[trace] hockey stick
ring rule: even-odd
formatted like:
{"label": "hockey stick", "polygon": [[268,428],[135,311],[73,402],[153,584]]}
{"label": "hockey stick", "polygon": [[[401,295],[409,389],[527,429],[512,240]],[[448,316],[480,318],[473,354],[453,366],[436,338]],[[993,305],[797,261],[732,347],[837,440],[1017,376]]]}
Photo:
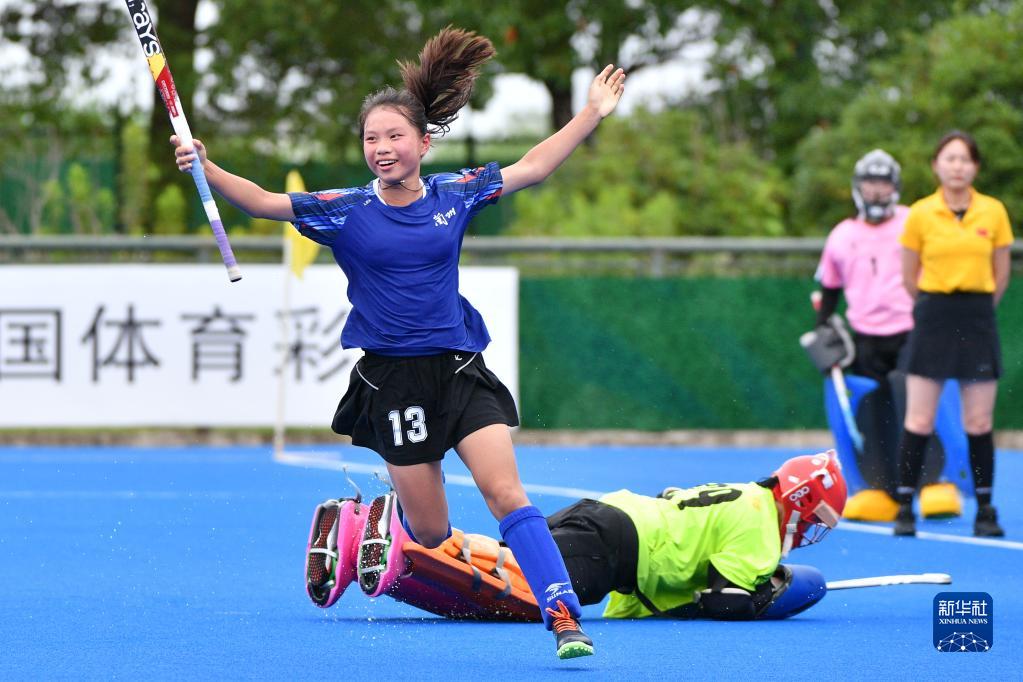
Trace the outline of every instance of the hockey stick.
{"label": "hockey stick", "polygon": [[[830,373],[844,422],[855,449],[857,453],[862,453],[864,444],[863,437],[857,426],[848,397],[848,390],[846,385],[842,368],[838,365],[834,365],[831,369]],[[811,293],[810,298],[814,310],[818,310],[821,306],[821,294],[819,290]]]}
{"label": "hockey stick", "polygon": [[[127,7],[154,80],[170,117],[172,126],[181,144],[191,144],[193,139],[166,59],[156,33],[147,2],[143,0],[126,0]],[[242,276],[228,240],[218,209],[214,201],[201,164],[197,161],[191,164],[191,172],[213,232],[230,280],[234,282],[240,280]]]}
{"label": "hockey stick", "polygon": [[951,584],[952,580],[950,574],[938,573],[926,573],[922,574],[915,574],[880,576],[826,582],[828,591],[836,590],[906,584]]}
{"label": "hockey stick", "polygon": [[831,376],[839,403],[844,421],[854,446],[857,452],[862,453],[864,444],[863,437],[856,424],[852,411],[848,396],[848,390],[845,381],[843,370],[837,365],[831,367]]}

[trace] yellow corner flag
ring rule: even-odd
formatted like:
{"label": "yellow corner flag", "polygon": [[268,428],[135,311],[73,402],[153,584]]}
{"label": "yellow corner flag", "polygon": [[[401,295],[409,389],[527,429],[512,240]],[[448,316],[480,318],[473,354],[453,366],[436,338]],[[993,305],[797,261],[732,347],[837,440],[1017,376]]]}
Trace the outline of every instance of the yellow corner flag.
{"label": "yellow corner flag", "polygon": [[[319,248],[318,244],[304,237],[295,230],[290,223],[282,222],[284,239],[290,242],[291,259],[290,264],[290,269],[300,279],[306,267],[316,259]],[[298,171],[293,169],[286,175],[286,192],[306,192],[304,182]]]}

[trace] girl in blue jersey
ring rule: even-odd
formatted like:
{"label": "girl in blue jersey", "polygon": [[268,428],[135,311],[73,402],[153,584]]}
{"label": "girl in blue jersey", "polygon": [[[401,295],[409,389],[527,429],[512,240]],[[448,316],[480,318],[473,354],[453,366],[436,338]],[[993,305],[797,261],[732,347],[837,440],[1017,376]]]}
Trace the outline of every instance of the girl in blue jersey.
{"label": "girl in blue jersey", "polygon": [[[542,610],[546,626],[555,632],[559,658],[593,654],[592,642],[579,628],[580,605],[542,512],[531,505],[519,479],[509,427],[519,424],[514,402],[506,387],[487,369],[480,354],[491,340],[480,314],[458,292],[458,261],[463,235],[473,215],[500,197],[538,183],[550,175],[616,106],[624,91],[625,72],[608,64],[593,80],[585,106],[568,124],[504,169],[493,163],[471,170],[420,177],[421,163],[435,135],[442,135],[469,99],[478,70],[495,54],[489,39],[449,27],[428,41],[417,63],[401,63],[404,89],[386,88],[365,98],[359,121],[365,159],[375,178],[368,186],[313,193],[274,194],[209,162],[202,142],[172,139],[179,169],[188,173],[193,161],[201,161],[211,186],[232,204],[254,217],[291,221],[302,234],[330,248],[349,281],[348,295],[353,307],[342,334],[342,346],[363,348],[366,356],[354,367],[348,391],[338,405],[332,429],[379,453],[385,460],[399,500],[404,527],[420,544],[435,548],[451,534],[440,461],[452,446],[469,469],[519,563]],[[359,566],[375,563],[386,549],[372,542],[387,526],[391,510],[384,505],[371,510]]]}

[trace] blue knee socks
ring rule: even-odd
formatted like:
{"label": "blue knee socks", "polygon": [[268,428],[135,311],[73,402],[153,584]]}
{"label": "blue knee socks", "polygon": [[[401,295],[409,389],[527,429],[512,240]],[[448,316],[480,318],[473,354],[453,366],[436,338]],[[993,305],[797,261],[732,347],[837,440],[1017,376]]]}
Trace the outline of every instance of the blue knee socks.
{"label": "blue knee socks", "polygon": [[553,539],[543,514],[534,506],[526,506],[512,512],[501,521],[499,527],[502,536],[514,555],[525,576],[538,603],[547,629],[552,628],[552,617],[546,612],[547,607],[557,610],[556,602],[560,600],[575,618],[581,617],[581,607],[577,596],[574,591],[563,560]]}

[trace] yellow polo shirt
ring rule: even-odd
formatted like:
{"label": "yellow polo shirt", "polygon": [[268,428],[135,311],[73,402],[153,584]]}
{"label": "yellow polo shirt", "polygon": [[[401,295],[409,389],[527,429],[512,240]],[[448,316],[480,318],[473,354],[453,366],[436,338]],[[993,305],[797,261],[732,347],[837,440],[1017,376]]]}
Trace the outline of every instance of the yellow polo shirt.
{"label": "yellow polo shirt", "polygon": [[921,274],[918,286],[921,291],[935,293],[969,292],[978,293],[993,293],[995,289],[992,261],[994,249],[1010,245],[1014,240],[1007,212],[1001,201],[971,189],[971,202],[961,222],[948,207],[939,188],[937,192],[914,203],[910,209],[900,241],[903,246],[918,253],[921,261]]}

